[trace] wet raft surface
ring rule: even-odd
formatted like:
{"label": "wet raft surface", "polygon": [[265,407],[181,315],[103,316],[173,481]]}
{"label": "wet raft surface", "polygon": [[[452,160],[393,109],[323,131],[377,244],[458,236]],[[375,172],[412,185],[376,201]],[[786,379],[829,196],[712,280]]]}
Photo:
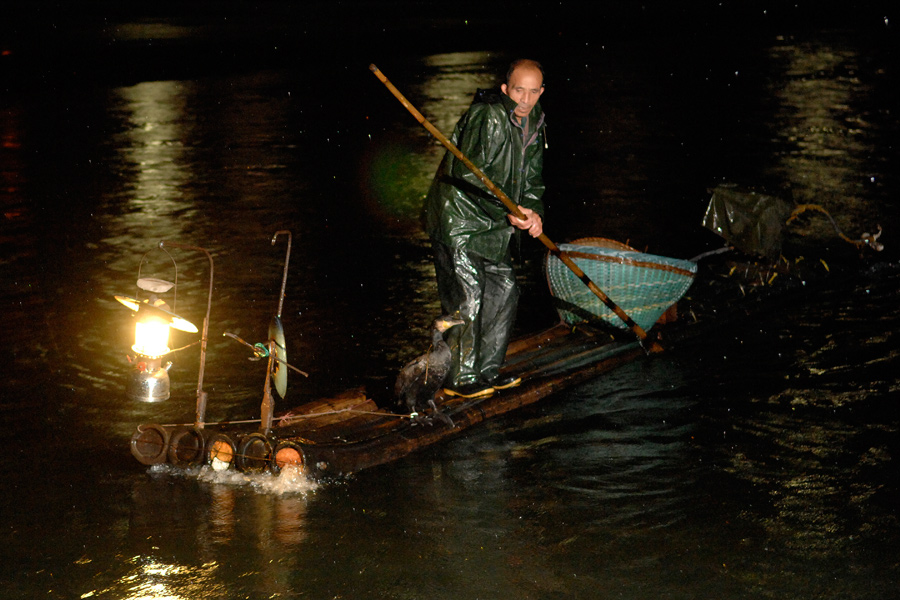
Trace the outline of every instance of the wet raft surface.
{"label": "wet raft surface", "polygon": [[574,328],[561,324],[548,330],[513,342],[509,349],[504,373],[522,377],[524,382],[518,387],[499,391],[490,398],[473,400],[439,394],[435,400],[440,410],[453,421],[453,427],[437,419],[425,422],[381,408],[360,389],[346,392],[334,398],[316,400],[295,409],[281,419],[272,434],[281,442],[289,441],[293,448],[301,452],[307,473],[315,478],[340,476],[398,459],[426,446],[455,435],[484,420],[536,402],[558,391],[576,385],[646,354],[637,342],[615,341],[607,334],[589,327]]}

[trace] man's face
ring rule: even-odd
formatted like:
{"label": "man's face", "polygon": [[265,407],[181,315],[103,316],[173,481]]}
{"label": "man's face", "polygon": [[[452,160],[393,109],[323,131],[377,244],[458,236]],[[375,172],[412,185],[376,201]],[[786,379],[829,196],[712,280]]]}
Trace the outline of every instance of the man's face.
{"label": "man's face", "polygon": [[507,84],[501,84],[501,91],[517,103],[514,113],[517,117],[523,118],[528,116],[534,106],[544,91],[541,72],[536,68],[520,67],[514,70]]}

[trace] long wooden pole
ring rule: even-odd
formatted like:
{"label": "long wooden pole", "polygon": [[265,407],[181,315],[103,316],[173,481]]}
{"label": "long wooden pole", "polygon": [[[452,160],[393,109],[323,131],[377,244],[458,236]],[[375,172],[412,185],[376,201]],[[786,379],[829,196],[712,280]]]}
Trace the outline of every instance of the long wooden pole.
{"label": "long wooden pole", "polygon": [[[506,207],[514,216],[520,219],[526,218],[517,205],[474,164],[447,138],[417,110],[373,63],[369,68],[375,75],[413,116],[421,124],[444,146],[472,172]],[[649,352],[658,352],[662,350],[658,343],[648,339],[648,334],[592,281],[577,264],[568,257],[555,243],[542,233],[538,239],[560,260],[612,311],[627,325],[642,343],[649,341],[651,346],[644,348]]]}

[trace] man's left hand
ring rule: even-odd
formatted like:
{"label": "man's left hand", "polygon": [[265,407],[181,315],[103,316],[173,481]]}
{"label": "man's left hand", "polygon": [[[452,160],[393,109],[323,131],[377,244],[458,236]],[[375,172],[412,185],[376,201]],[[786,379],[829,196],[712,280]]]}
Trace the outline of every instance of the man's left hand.
{"label": "man's left hand", "polygon": [[525,219],[520,219],[511,214],[508,215],[509,222],[514,226],[522,230],[527,230],[530,236],[537,239],[542,233],[542,219],[540,215],[532,210],[521,206],[517,207],[525,217]]}

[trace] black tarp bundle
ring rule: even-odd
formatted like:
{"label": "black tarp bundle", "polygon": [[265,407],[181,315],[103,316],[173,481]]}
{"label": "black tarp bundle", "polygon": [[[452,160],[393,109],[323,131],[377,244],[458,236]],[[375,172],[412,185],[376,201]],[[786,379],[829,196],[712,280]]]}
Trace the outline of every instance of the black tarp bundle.
{"label": "black tarp bundle", "polygon": [[792,211],[792,204],[777,197],[731,186],[719,186],[714,189],[703,222],[704,226],[723,238],[734,247],[747,254],[759,255],[774,261],[781,255],[783,231]]}

